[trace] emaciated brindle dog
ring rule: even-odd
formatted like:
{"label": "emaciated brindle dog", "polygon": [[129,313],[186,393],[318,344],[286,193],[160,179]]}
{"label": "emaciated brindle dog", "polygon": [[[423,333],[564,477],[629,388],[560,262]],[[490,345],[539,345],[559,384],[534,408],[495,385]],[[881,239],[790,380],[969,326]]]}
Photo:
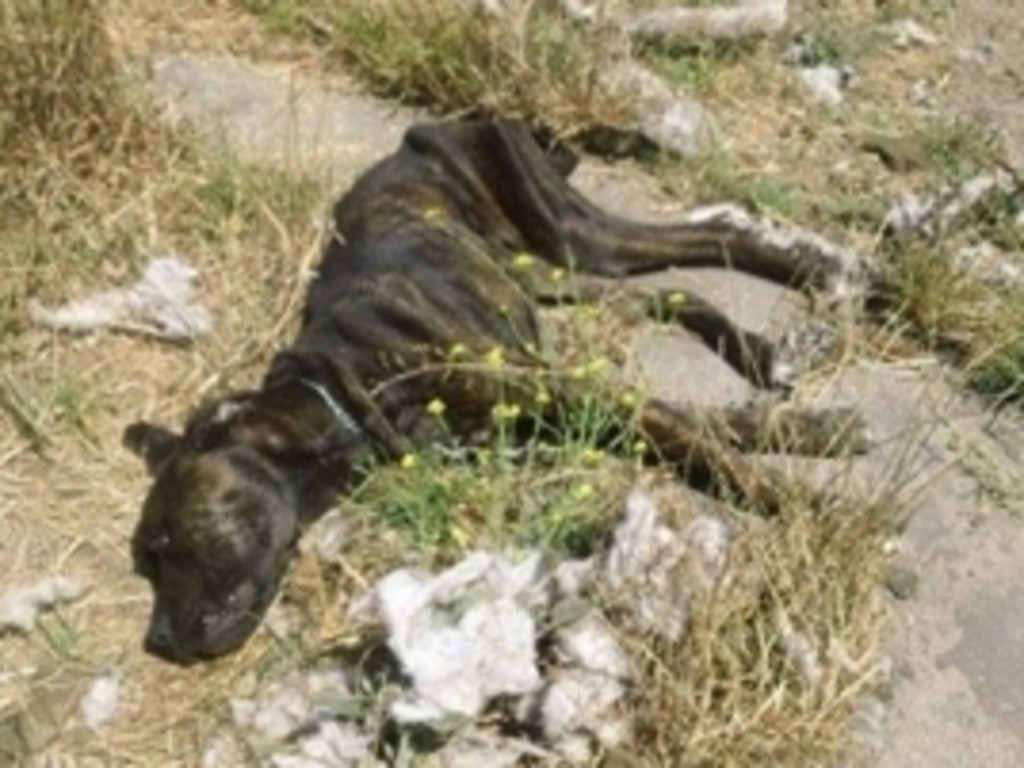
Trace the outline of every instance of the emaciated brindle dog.
{"label": "emaciated brindle dog", "polygon": [[[525,417],[551,426],[551,434],[579,396],[540,359],[536,306],[548,294],[542,276],[557,268],[573,278],[569,293],[578,300],[592,300],[603,282],[673,267],[726,265],[782,283],[827,290],[838,268],[804,253],[768,253],[753,246],[749,234],[723,221],[647,226],[612,217],[585,200],[565,182],[574,162],[561,150],[544,151],[526,127],[513,121],[425,124],[409,130],[400,149],[367,172],[341,199],[334,211],[334,231],[310,291],[298,339],[274,358],[260,389],[230,395],[196,409],[179,435],[145,422],[126,429],[125,443],[143,457],[155,478],[132,542],[137,570],[151,582],[156,595],[145,648],[179,664],[215,657],[238,649],[254,631],[278,590],[301,528],[324,512],[372,460],[394,460],[438,437],[425,407],[436,398],[445,403],[450,436],[467,442],[489,431],[495,404],[512,400]],[[756,407],[728,410],[709,418],[693,409],[651,400],[623,411],[623,424],[632,424],[652,446],[652,458],[673,465],[690,482],[716,486],[768,511],[778,504],[775,486],[740,453],[752,446],[812,452],[826,450],[852,421],[850,411],[806,412],[791,409],[769,419]],[[753,383],[769,387],[776,360],[771,343],[739,328],[708,303],[688,294],[682,303],[666,292],[634,295],[652,317],[677,322],[699,336]],[[503,382],[487,366],[453,364],[453,349],[470,362],[498,349],[506,363]],[[542,406],[533,386],[543,378],[551,398]],[[534,270],[516,268],[523,253],[537,260]],[[530,371],[518,380],[507,372]],[[706,425],[720,424],[717,437]]]}

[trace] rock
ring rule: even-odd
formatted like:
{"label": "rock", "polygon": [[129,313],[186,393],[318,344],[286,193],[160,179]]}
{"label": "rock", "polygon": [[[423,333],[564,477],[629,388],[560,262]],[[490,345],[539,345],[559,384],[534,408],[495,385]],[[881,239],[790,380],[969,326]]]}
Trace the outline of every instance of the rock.
{"label": "rock", "polygon": [[900,600],[908,600],[916,595],[919,585],[919,574],[907,565],[891,564],[887,570],[884,580],[885,586],[894,597]]}
{"label": "rock", "polygon": [[644,764],[639,758],[622,749],[610,749],[605,752],[602,760],[600,764],[600,768],[643,768]]}
{"label": "rock", "polygon": [[1019,254],[1007,253],[989,241],[984,241],[959,249],[953,256],[953,263],[982,282],[993,286],[1006,287],[1019,286],[1024,283],[1024,263]]}
{"label": "rock", "polygon": [[337,183],[345,180],[397,146],[407,126],[423,115],[413,110],[399,108],[336,83],[329,85],[266,65],[259,66],[232,56],[183,52],[157,56],[152,65],[151,91],[172,124],[187,123],[213,143],[227,146],[243,158],[311,174]]}
{"label": "rock", "polygon": [[111,723],[116,715],[120,705],[121,683],[123,672],[120,667],[114,666],[104,670],[94,679],[86,693],[80,701],[79,714],[82,720],[91,731],[100,731]]}
{"label": "rock", "polygon": [[388,645],[413,685],[407,695],[391,703],[391,714],[400,723],[425,725],[443,730],[445,721],[475,717],[496,697],[521,695],[535,690],[541,683],[536,654],[536,622],[528,608],[546,589],[546,578],[538,552],[518,561],[478,551],[435,577],[409,568],[392,571],[375,586],[374,596],[389,633]]}
{"label": "rock", "polygon": [[773,36],[784,28],[788,18],[788,0],[744,0],[736,3],[724,3],[707,7],[679,7],[661,8],[641,13],[621,23],[631,37],[643,40],[691,41],[730,40]]}
{"label": "rock", "polygon": [[717,141],[718,129],[710,113],[698,102],[674,88],[656,74],[632,61],[622,61],[605,68],[600,77],[601,86],[614,94],[627,94],[637,102],[636,131],[659,146],[686,159],[704,154],[712,148]]}
{"label": "rock", "polygon": [[805,67],[798,70],[799,77],[809,91],[815,101],[828,106],[837,106],[843,102],[844,98],[843,91],[851,78],[852,73],[848,68],[823,64],[811,67]]}

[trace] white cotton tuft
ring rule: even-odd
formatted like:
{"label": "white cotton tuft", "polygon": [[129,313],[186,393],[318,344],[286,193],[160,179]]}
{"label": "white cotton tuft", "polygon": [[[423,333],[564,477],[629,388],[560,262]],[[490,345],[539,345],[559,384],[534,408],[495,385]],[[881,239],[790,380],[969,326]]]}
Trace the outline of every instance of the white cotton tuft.
{"label": "white cotton tuft", "polygon": [[113,667],[104,671],[95,679],[82,699],[79,706],[79,713],[86,726],[93,731],[99,731],[113,720],[120,702],[122,672],[120,668]]}
{"label": "white cotton tuft", "polygon": [[31,586],[15,588],[0,597],[0,631],[13,630],[27,633],[33,630],[39,612],[61,603],[70,602],[79,598],[86,590],[85,586],[76,580],[63,576],[52,576]]}
{"label": "white cotton tuft", "polygon": [[29,302],[29,312],[35,322],[57,330],[88,332],[107,327],[130,326],[170,339],[188,341],[209,333],[213,327],[209,311],[203,306],[192,301],[192,284],[199,273],[175,254],[152,259],[139,280],[127,288],[97,292],[56,307],[47,307],[35,301]]}
{"label": "white cotton tuft", "polygon": [[534,689],[541,683],[536,658],[536,624],[527,607],[536,597],[540,559],[536,554],[519,563],[485,553],[476,553],[434,578],[403,569],[389,574],[376,587],[376,597],[389,634],[388,644],[412,682],[412,690],[392,704],[392,715],[401,723],[441,722],[449,718],[472,718],[480,714],[488,703],[499,695],[521,695]]}

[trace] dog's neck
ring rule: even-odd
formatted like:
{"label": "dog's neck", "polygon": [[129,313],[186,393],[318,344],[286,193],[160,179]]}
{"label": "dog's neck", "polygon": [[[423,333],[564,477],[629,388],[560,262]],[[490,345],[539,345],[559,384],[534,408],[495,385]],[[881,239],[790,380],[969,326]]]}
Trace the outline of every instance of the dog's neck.
{"label": "dog's neck", "polygon": [[290,376],[266,385],[256,394],[254,406],[254,422],[261,422],[281,436],[281,447],[266,454],[284,473],[293,487],[299,503],[300,520],[305,523],[315,520],[334,504],[338,494],[360,477],[364,468],[372,459],[372,443],[356,416],[328,386],[307,376]]}

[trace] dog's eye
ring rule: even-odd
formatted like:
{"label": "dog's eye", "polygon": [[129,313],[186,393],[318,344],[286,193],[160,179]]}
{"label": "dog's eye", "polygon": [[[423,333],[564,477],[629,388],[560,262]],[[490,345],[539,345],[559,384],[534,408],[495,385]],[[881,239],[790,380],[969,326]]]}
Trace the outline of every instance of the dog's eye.
{"label": "dog's eye", "polygon": [[161,564],[165,559],[171,543],[169,535],[165,533],[152,538],[137,542],[134,547],[134,559],[135,569],[137,573],[147,578],[157,578],[160,572]]}

